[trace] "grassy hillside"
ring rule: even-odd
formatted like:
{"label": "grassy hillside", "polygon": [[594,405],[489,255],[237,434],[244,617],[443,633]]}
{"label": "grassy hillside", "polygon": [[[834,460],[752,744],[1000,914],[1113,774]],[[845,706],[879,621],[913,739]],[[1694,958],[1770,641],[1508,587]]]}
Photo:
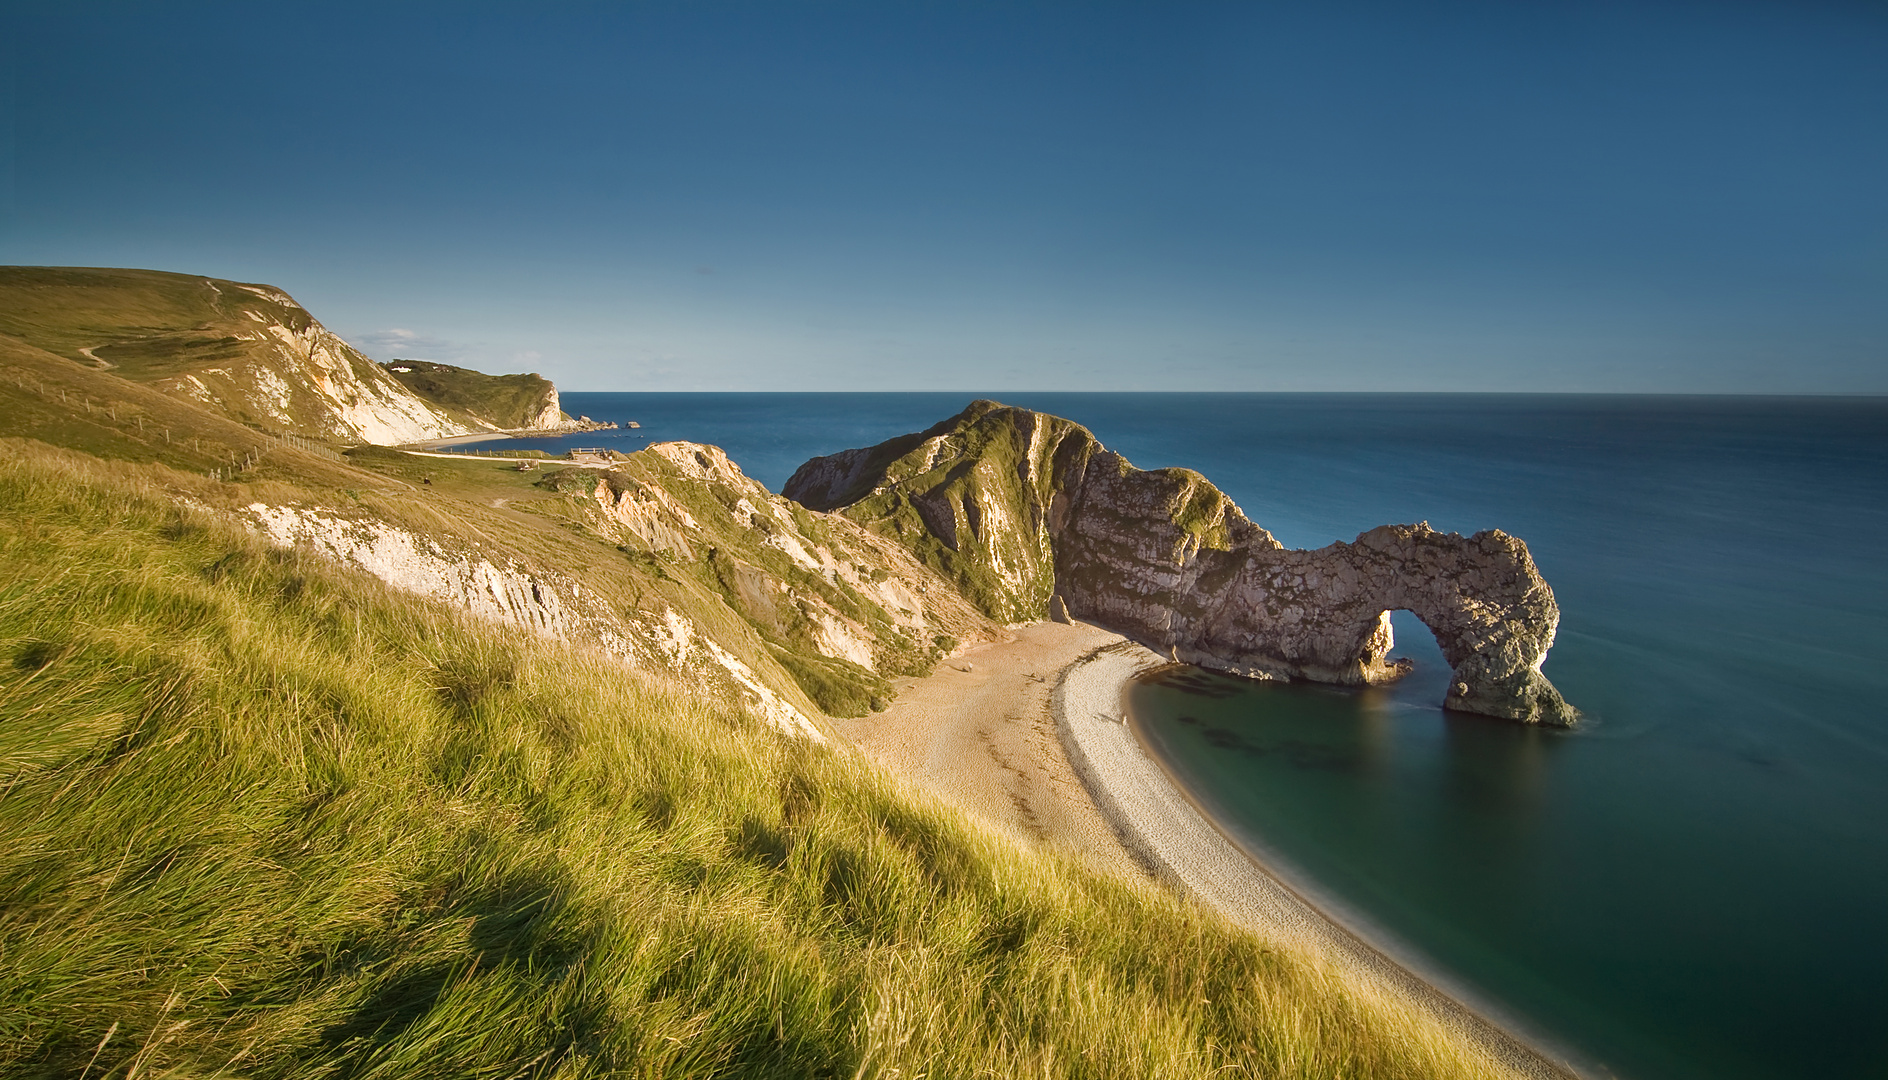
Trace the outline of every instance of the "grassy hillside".
{"label": "grassy hillside", "polygon": [[[615,623],[637,613],[641,623],[617,627],[621,633],[647,641],[649,619],[675,610],[804,714],[863,714],[885,685],[872,671],[819,662],[805,614],[833,613],[835,604],[877,627],[884,623],[884,610],[837,574],[831,582],[792,565],[746,517],[729,509],[740,501],[727,486],[683,478],[660,460],[626,462],[617,484],[666,484],[694,509],[685,551],[668,550],[620,526],[589,496],[601,481],[593,470],[572,470],[569,483],[544,483],[545,472],[519,473],[511,459],[422,457],[376,447],[361,447],[342,455],[276,439],[148,387],[0,336],[0,436],[30,437],[118,460],[163,462],[195,475],[189,498],[232,516],[253,505],[321,507],[329,517],[390,524],[446,551],[515,567],[576,586]],[[933,640],[880,632],[881,656],[899,673],[928,670]],[[774,584],[772,609],[752,613],[731,605],[744,595],[727,587],[730,576],[749,587]],[[949,621],[955,633],[976,615],[959,602],[962,617]],[[802,510],[803,528],[837,540]],[[950,595],[940,595],[926,607],[949,609]],[[765,492],[743,479],[756,500]]]}
{"label": "grassy hillside", "polygon": [[396,380],[419,397],[442,409],[501,429],[522,429],[567,418],[559,411],[547,417],[547,412],[557,410],[558,397],[553,383],[535,374],[490,375],[477,371],[428,361],[394,360],[382,365]]}
{"label": "grassy hillside", "polygon": [[1150,885],[1096,878],[1068,860],[1023,850],[902,789],[846,752],[781,737],[751,719],[571,646],[479,624],[298,552],[267,548],[220,516],[179,503],[207,483],[194,475],[6,440],[0,449],[0,807],[0,1074],[15,1076],[1380,1076],[1486,1075],[1455,1041]]}
{"label": "grassy hillside", "polygon": [[159,271],[55,267],[0,267],[0,332],[81,363],[98,363],[82,349],[103,348],[123,376],[143,381],[242,357],[247,343],[231,334],[225,304],[235,283]]}

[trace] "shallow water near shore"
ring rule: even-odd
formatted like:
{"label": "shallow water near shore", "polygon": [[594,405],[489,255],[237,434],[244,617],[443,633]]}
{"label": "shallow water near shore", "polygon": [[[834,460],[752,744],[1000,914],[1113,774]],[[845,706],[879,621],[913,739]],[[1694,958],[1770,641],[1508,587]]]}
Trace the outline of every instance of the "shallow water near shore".
{"label": "shallow water near shore", "polygon": [[[1075,419],[1139,466],[1197,468],[1290,547],[1317,547],[1386,522],[1418,521],[1465,533],[1496,526],[1526,539],[1562,607],[1561,633],[1544,671],[1589,720],[1571,733],[1538,730],[1438,709],[1447,670],[1421,623],[1397,612],[1398,653],[1417,661],[1408,680],[1371,691],[1268,685],[1185,671],[1134,688],[1130,701],[1146,743],[1229,833],[1263,849],[1451,975],[1622,1077],[1862,1076],[1888,1074],[1888,706],[1888,401],[1860,400],[1408,395],[1136,395],[1006,394],[993,397]],[[803,459],[930,426],[970,400],[965,394],[569,394],[566,408],[645,427],[509,446],[639,445],[678,437],[717,444],[775,491]]]}

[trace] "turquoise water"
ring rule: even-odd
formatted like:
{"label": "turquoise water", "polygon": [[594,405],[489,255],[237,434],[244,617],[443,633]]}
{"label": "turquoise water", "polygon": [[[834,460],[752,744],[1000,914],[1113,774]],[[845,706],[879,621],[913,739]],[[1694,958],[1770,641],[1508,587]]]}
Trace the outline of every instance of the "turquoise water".
{"label": "turquoise water", "polygon": [[[1196,672],[1135,688],[1131,702],[1143,737],[1230,834],[1268,852],[1450,974],[1603,1067],[1626,1077],[1888,1076],[1888,415],[1888,401],[1376,395],[1009,395],[1003,399],[1077,419],[1141,467],[1182,465],[1202,471],[1289,546],[1319,546],[1384,522],[1422,520],[1461,533],[1498,526],[1525,538],[1562,604],[1562,629],[1545,671],[1590,721],[1566,734],[1441,713],[1442,662],[1422,625],[1397,613],[1398,650],[1418,663],[1408,681],[1371,692],[1254,684]],[[804,458],[922,428],[960,409],[969,395],[566,395],[571,409],[644,423],[615,446],[679,437],[716,443],[774,490]]]}

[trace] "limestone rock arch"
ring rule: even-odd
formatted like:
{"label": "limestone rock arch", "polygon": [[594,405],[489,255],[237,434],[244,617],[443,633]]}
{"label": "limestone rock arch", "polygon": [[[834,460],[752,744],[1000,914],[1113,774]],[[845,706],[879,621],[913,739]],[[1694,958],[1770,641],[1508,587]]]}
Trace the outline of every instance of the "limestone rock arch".
{"label": "limestone rock arch", "polygon": [[806,462],[789,481],[784,494],[816,510],[835,510],[912,548],[989,613],[1007,621],[1066,613],[1115,629],[1186,662],[1258,678],[1291,678],[1343,684],[1380,683],[1403,673],[1385,658],[1391,643],[1387,611],[1408,608],[1431,629],[1454,673],[1445,707],[1530,722],[1568,724],[1577,716],[1539,670],[1558,628],[1558,605],[1522,541],[1496,529],[1465,537],[1419,525],[1381,525],[1348,542],[1308,551],[1287,549],[1202,476],[1187,469],[1139,470],[1070,421],[985,400],[924,432]]}

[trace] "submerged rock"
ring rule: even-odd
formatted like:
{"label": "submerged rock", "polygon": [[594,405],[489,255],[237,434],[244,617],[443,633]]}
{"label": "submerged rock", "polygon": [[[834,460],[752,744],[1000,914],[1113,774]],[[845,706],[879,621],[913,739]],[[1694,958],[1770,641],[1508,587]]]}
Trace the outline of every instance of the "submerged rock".
{"label": "submerged rock", "polygon": [[1286,549],[1201,475],[1186,469],[1138,470],[1071,421],[984,401],[928,431],[809,461],[790,478],[783,493],[815,510],[834,510],[902,543],[949,577],[988,614],[1006,620],[1083,617],[1133,637],[1179,661],[1253,677],[1364,685],[1398,679],[1407,668],[1386,660],[1392,641],[1388,611],[1407,608],[1431,629],[1454,674],[1445,707],[1528,722],[1570,724],[1578,716],[1540,671],[1557,626],[1559,608],[1521,540],[1494,529],[1466,537],[1417,525],[1383,525],[1347,542],[1311,551]]}

